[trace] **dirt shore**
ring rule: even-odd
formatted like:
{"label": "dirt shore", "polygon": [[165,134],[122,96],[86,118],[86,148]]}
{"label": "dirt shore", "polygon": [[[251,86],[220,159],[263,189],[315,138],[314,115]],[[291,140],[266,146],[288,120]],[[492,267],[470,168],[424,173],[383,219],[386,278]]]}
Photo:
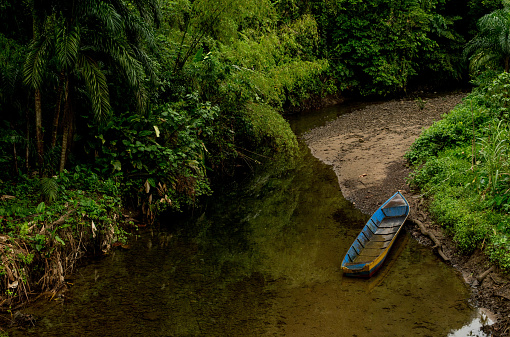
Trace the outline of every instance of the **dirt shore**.
{"label": "dirt shore", "polygon": [[[412,206],[410,219],[418,220],[442,245],[442,250],[449,263],[459,271],[472,289],[472,303],[493,313],[496,323],[490,327],[493,336],[510,336],[510,278],[495,269],[482,279],[483,272],[489,269],[490,265],[486,258],[479,251],[469,257],[459,254],[453,243],[431,219],[426,208],[427,201],[409,187],[406,181],[410,171],[403,157],[405,153],[424,128],[428,127],[461,102],[467,93],[452,93],[436,97],[417,99],[403,99],[368,105],[364,108],[342,116],[324,126],[312,130],[303,136],[313,155],[334,169],[344,197],[351,201],[364,213],[371,214],[389,197],[398,190],[402,191]],[[432,239],[422,234],[416,223],[407,225],[407,229],[422,244],[433,246]]]}

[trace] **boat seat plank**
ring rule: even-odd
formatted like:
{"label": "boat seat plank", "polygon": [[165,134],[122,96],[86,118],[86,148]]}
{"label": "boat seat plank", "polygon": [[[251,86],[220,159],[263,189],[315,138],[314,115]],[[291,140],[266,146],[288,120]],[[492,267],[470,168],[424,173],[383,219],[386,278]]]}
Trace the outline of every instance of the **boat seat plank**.
{"label": "boat seat plank", "polygon": [[378,235],[385,235],[394,234],[398,231],[400,227],[398,226],[394,226],[396,227],[391,227],[379,228],[376,232],[375,234]]}
{"label": "boat seat plank", "polygon": [[406,216],[397,216],[395,217],[387,217],[382,220],[378,227],[380,228],[391,227],[397,226],[400,227],[402,223],[406,218]]}
{"label": "boat seat plank", "polygon": [[367,257],[363,259],[359,258],[357,258],[353,261],[355,262],[345,264],[345,265],[349,265],[364,264],[372,262],[375,259],[372,257]]}
{"label": "boat seat plank", "polygon": [[385,242],[393,240],[394,234],[377,234],[373,236],[372,235],[371,242]]}
{"label": "boat seat plank", "polygon": [[368,242],[364,249],[353,259],[352,264],[369,262],[373,260],[379,256],[390,244],[391,240],[385,241],[372,241]]}

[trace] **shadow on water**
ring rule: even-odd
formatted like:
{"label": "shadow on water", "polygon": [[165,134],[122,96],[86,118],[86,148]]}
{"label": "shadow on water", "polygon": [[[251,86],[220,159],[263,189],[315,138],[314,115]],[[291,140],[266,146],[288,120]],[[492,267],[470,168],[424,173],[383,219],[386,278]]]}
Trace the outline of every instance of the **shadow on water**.
{"label": "shadow on water", "polygon": [[8,332],[13,336],[274,336],[446,336],[453,330],[460,329],[472,320],[475,311],[468,304],[469,292],[456,272],[442,263],[427,249],[422,247],[403,233],[381,271],[369,281],[342,277],[340,266],[343,255],[368,218],[342,197],[335,175],[332,170],[311,156],[306,146],[301,144],[301,157],[294,169],[278,173],[271,170],[261,170],[248,182],[230,186],[207,205],[207,210],[195,220],[180,224],[181,230],[176,233],[163,230],[143,233],[132,242],[130,250],[115,250],[105,258],[79,270],[74,285],[63,299],[41,302],[27,311],[39,318],[36,327],[21,331],[15,330]]}

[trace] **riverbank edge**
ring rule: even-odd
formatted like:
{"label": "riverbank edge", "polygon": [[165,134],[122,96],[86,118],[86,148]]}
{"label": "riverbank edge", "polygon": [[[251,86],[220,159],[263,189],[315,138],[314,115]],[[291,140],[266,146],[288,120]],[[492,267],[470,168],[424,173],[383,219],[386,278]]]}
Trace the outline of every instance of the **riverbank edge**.
{"label": "riverbank edge", "polygon": [[[406,230],[420,243],[430,248],[441,259],[456,270],[470,288],[471,292],[469,303],[475,307],[486,309],[495,323],[483,329],[494,337],[505,336],[510,327],[510,320],[507,295],[500,292],[501,288],[510,283],[510,277],[492,264],[484,253],[479,250],[468,256],[461,254],[452,238],[446,234],[443,228],[432,219],[428,206],[430,200],[421,195],[418,191],[412,190],[406,180],[411,171],[401,152],[385,162],[383,170],[386,176],[375,182],[380,190],[392,190],[396,189],[403,190],[411,205],[412,212],[411,217],[421,223],[426,231],[434,236],[440,244],[445,259],[438,254],[437,244],[420,229],[416,221],[407,221]],[[364,122],[360,128],[354,131],[351,124],[348,131],[339,127],[339,121],[345,118],[341,116],[335,121],[325,126],[316,128],[304,136],[305,140],[313,155],[324,163],[331,166],[337,176],[340,187],[345,197],[364,213],[371,214],[377,204],[382,203],[385,199],[375,193],[370,193],[370,189],[366,179],[366,167],[384,162],[377,153],[362,165],[355,168],[360,174],[357,182],[347,179],[340,170],[346,161],[356,161],[358,158],[346,157],[344,148],[340,148],[338,144],[323,144],[328,137],[334,138],[338,142],[339,135],[344,131],[355,135],[354,148],[362,146],[366,149],[370,147],[370,129],[363,129],[369,124]],[[385,106],[385,102],[375,102],[362,109],[350,113],[355,114],[371,109],[375,111],[363,115],[360,120],[377,120],[375,113],[379,112],[386,114],[392,107]],[[416,102],[416,98],[405,98],[398,100],[399,104],[405,100]],[[329,132],[328,128],[333,129],[334,134],[323,135]],[[423,114],[424,110],[419,110],[416,114]],[[316,140],[322,137],[322,143]],[[357,121],[355,127],[359,126]]]}
{"label": "riverbank edge", "polygon": [[[117,247],[121,248],[127,245],[129,239],[145,224],[136,219],[135,213],[124,207],[116,189],[109,191],[101,192],[95,189],[87,190],[65,190],[65,202],[40,202],[35,214],[31,214],[21,219],[18,225],[22,227],[17,235],[0,234],[0,285],[3,290],[0,297],[0,336],[4,336],[2,327],[17,325],[23,326],[34,323],[34,319],[23,314],[23,309],[39,300],[62,299],[66,290],[72,284],[70,278],[82,265],[108,254]],[[12,226],[12,220],[0,218],[0,223],[4,226]],[[16,199],[15,196],[1,195],[2,198]],[[97,180],[102,184],[108,183]]]}
{"label": "riverbank edge", "polygon": [[[73,276],[81,266],[110,253],[113,249],[127,247],[131,239],[128,233],[136,235],[138,230],[155,225],[146,223],[142,214],[144,209],[134,210],[125,208],[119,203],[116,208],[103,218],[107,224],[103,229],[102,224],[89,218],[75,207],[66,205],[62,212],[52,214],[57,219],[42,221],[42,225],[37,225],[36,221],[29,222],[31,226],[27,229],[25,238],[15,238],[5,234],[0,234],[0,252],[7,252],[0,261],[0,284],[7,290],[6,294],[0,294],[0,337],[2,337],[3,327],[15,325],[23,326],[35,323],[35,318],[25,315],[23,310],[39,300],[58,299],[65,297],[65,293],[71,285]],[[307,110],[314,110],[343,103],[346,98],[340,93],[320,97],[315,95],[304,101],[298,106],[288,107],[284,115],[298,113]],[[33,238],[38,235],[45,235],[45,241],[44,245],[58,252],[49,259],[42,258],[40,252],[34,249]],[[49,231],[69,222],[87,222],[80,228],[50,236]],[[99,202],[102,196],[97,194],[94,201]],[[0,195],[3,198],[17,198],[14,196]],[[79,243],[72,242],[74,238],[80,238]],[[116,234],[120,228],[121,236]],[[23,270],[23,275],[16,271]],[[40,269],[37,273],[34,269]]]}

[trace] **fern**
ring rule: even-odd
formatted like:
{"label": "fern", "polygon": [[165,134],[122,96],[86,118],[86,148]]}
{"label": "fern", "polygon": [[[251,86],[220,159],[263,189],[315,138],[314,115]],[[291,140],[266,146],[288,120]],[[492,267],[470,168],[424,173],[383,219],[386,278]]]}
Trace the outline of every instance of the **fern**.
{"label": "fern", "polygon": [[56,200],[58,191],[58,185],[55,179],[53,178],[52,178],[45,177],[40,180],[40,190],[42,199],[50,203]]}

